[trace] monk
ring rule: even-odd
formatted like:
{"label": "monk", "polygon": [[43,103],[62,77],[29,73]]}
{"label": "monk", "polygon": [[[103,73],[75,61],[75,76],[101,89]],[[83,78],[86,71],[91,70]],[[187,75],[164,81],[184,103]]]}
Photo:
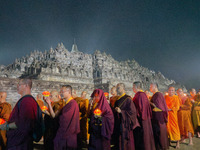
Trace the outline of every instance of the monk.
{"label": "monk", "polygon": [[41,108],[41,110],[44,105],[43,99],[42,101],[43,95],[41,94],[37,94],[36,99],[37,102],[40,108]]}
{"label": "monk", "polygon": [[89,126],[90,139],[89,146],[89,150],[109,150],[111,149],[110,144],[111,136],[113,131],[114,125],[114,118],[113,113],[108,103],[103,91],[101,89],[97,89],[92,93],[91,97],[93,100],[93,106],[90,112],[89,119],[90,117]]}
{"label": "monk", "polygon": [[111,108],[114,108],[115,103],[118,98],[116,88],[114,85],[111,89],[111,94],[112,96],[110,98],[110,104]]}
{"label": "monk", "polygon": [[47,102],[49,108],[50,114],[52,118],[57,118],[58,116],[58,129],[56,135],[54,139],[54,148],[55,150],[59,150],[63,149],[72,150],[77,148],[77,135],[80,131],[79,112],[78,104],[76,102],[72,97],[72,87],[69,85],[63,85],[61,88],[60,93],[62,100],[63,98],[64,103],[63,107],[58,112],[54,112],[52,107],[51,104],[51,99],[52,98],[48,97],[44,100]]}
{"label": "monk", "polygon": [[151,99],[151,93],[147,90],[144,91],[146,95],[149,100]]}
{"label": "monk", "polygon": [[176,147],[177,149],[180,148],[180,143],[179,145],[180,137],[180,132],[178,124],[177,111],[179,110],[180,106],[180,100],[178,96],[176,95],[175,94],[175,88],[173,87],[169,87],[168,90],[168,95],[165,95],[165,98],[168,109],[168,114],[169,114],[167,126],[169,137],[171,142],[172,141],[176,141]]}
{"label": "monk", "polygon": [[[55,138],[58,127],[58,118],[52,118],[50,115],[50,114],[49,110],[47,110],[43,113],[45,113],[44,119],[45,125],[44,142],[44,149],[47,150],[52,150],[54,149],[53,140]],[[64,101],[60,99],[59,92],[55,90],[52,90],[50,93],[51,102],[51,106],[52,106],[54,112],[56,113],[60,111],[60,110],[64,105]]]}
{"label": "monk", "polygon": [[136,107],[137,113],[137,117],[140,124],[141,128],[137,128],[134,133],[135,135],[136,149],[145,150],[155,150],[155,146],[154,139],[153,131],[151,121],[152,114],[151,109],[150,103],[146,95],[142,90],[142,86],[141,82],[137,81],[133,83],[133,91],[135,94],[133,101]]}
{"label": "monk", "polygon": [[153,103],[152,112],[152,125],[154,134],[155,144],[157,150],[164,150],[169,149],[168,139],[167,130],[168,114],[168,110],[165,99],[162,93],[158,91],[158,84],[156,83],[151,83],[150,86],[150,92],[154,93],[153,94],[152,98],[150,103]]}
{"label": "monk", "polygon": [[114,145],[114,149],[117,150],[135,150],[135,148],[133,132],[134,129],[139,126],[139,124],[137,118],[136,109],[134,104],[132,101],[131,97],[125,93],[125,85],[122,83],[118,83],[116,87],[117,93],[117,95],[119,95],[118,99],[115,103],[115,109],[114,113],[115,123],[113,135],[115,138],[113,141],[115,141]]}
{"label": "monk", "polygon": [[192,103],[194,103],[196,94],[196,90],[193,88],[191,89],[190,90],[190,99]]}
{"label": "monk", "polygon": [[200,138],[200,118],[199,120],[200,116],[200,94],[197,94],[195,97],[195,102],[194,103],[192,112],[193,120],[194,129],[197,134],[197,137]]}
{"label": "monk", "polygon": [[194,134],[194,133],[191,117],[192,104],[190,100],[187,96],[186,93],[185,95],[183,91],[180,87],[177,91],[178,97],[180,98],[181,102],[180,108],[178,112],[178,120],[179,126],[181,137],[181,142],[185,142],[185,140],[184,139],[189,137],[189,145],[193,145],[192,138]]}
{"label": "monk", "polygon": [[86,110],[86,114],[84,115],[82,115],[82,119],[80,120],[80,124],[83,124],[83,128],[85,129],[81,129],[83,132],[83,139],[87,139],[86,144],[89,144],[89,134],[88,132],[89,128],[88,119],[89,105],[89,100],[85,97],[87,96],[87,92],[85,91],[84,90],[81,94],[81,98],[83,99],[82,104],[83,102],[81,109]]}
{"label": "monk", "polygon": [[21,98],[17,103],[12,111],[9,119],[8,122],[0,126],[0,129],[7,130],[7,149],[9,150],[18,149],[16,150],[26,149],[30,150],[33,149],[33,126],[37,118],[38,105],[34,98],[31,96],[32,80],[30,79],[20,79],[20,80],[17,86],[17,91],[21,96]]}
{"label": "monk", "polygon": [[[10,104],[6,102],[7,94],[6,92],[0,92],[0,119],[5,120],[3,121],[8,121],[10,114],[12,110],[11,106]],[[6,135],[6,130],[0,130],[0,150],[5,150],[6,148],[6,144],[7,140]]]}
{"label": "monk", "polygon": [[87,134],[88,130],[87,126],[88,128],[87,123],[87,114],[89,102],[89,100],[85,99],[84,99],[81,97],[77,97],[76,90],[73,89],[72,96],[77,103],[78,103],[79,108],[79,112],[80,128],[80,133],[78,135],[78,149],[85,148],[87,148]]}

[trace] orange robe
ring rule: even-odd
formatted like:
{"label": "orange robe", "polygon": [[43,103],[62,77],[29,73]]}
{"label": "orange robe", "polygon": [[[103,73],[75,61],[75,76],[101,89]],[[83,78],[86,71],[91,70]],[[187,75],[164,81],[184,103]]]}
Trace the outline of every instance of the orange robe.
{"label": "orange robe", "polygon": [[171,141],[179,141],[180,139],[180,132],[178,124],[177,110],[178,111],[180,107],[180,100],[178,96],[177,95],[171,96],[166,95],[165,98],[168,109],[171,109],[171,111],[168,111],[168,119],[167,128],[169,137]]}
{"label": "orange robe", "polygon": [[43,105],[44,107],[44,102],[40,99],[38,99],[37,102],[40,108],[42,109]]}
{"label": "orange robe", "polygon": [[195,131],[199,132],[200,120],[200,101],[195,101],[193,107],[192,114],[194,129]]}
{"label": "orange robe", "polygon": [[192,137],[194,134],[194,132],[191,118],[191,114],[192,104],[189,98],[187,98],[184,102],[184,104],[182,104],[179,111],[178,112],[178,120],[180,132],[181,136],[188,137],[188,132],[192,133]]}
{"label": "orange robe", "polygon": [[[12,110],[11,105],[9,103],[5,102],[3,103],[1,103],[0,106],[0,118],[6,120],[4,121],[8,121],[10,114]],[[6,137],[6,130],[0,130],[0,150],[1,150],[5,149],[6,145],[7,138]]]}

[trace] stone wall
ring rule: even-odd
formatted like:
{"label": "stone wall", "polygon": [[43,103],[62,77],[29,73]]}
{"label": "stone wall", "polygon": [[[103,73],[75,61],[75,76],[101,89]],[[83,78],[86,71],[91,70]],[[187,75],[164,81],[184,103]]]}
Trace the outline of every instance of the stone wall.
{"label": "stone wall", "polygon": [[[70,84],[74,90],[75,89],[77,91],[77,95],[80,96],[82,91],[86,90],[88,92],[87,97],[88,98],[90,98],[90,94],[92,93],[94,89],[94,85],[92,84],[82,84],[76,83],[78,84],[63,82],[47,81],[37,80],[33,79],[32,95],[36,98],[36,95],[39,93],[43,93],[41,92],[48,90],[46,91],[56,90],[60,91],[60,87],[61,85]],[[7,93],[7,101],[11,104],[13,109],[13,107],[18,100],[19,100],[20,96],[17,92],[17,84],[19,81],[18,79],[4,78],[0,77],[0,91],[6,91]]]}

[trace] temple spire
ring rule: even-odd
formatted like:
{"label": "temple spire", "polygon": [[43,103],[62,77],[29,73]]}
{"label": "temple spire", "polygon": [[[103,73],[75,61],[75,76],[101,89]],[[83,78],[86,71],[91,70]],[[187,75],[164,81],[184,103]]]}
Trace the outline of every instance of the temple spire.
{"label": "temple spire", "polygon": [[71,52],[79,52],[79,51],[75,42],[75,37],[74,39],[74,44],[73,44]]}

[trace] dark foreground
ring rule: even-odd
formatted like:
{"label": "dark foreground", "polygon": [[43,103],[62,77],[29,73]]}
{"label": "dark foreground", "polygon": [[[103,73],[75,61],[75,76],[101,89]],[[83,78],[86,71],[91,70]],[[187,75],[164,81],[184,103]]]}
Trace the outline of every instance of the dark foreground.
{"label": "dark foreground", "polygon": [[[180,149],[178,150],[200,150],[200,138],[193,137],[193,143],[194,145],[193,146],[189,146],[188,143],[189,143],[188,139],[186,139],[186,143],[181,143],[180,145]],[[42,146],[43,142],[41,140],[40,142],[35,144],[35,146],[34,150],[44,150],[43,145]],[[170,149],[168,150],[175,150],[175,146],[176,144],[175,143],[171,143]],[[88,150],[86,149],[81,149],[84,150]]]}

